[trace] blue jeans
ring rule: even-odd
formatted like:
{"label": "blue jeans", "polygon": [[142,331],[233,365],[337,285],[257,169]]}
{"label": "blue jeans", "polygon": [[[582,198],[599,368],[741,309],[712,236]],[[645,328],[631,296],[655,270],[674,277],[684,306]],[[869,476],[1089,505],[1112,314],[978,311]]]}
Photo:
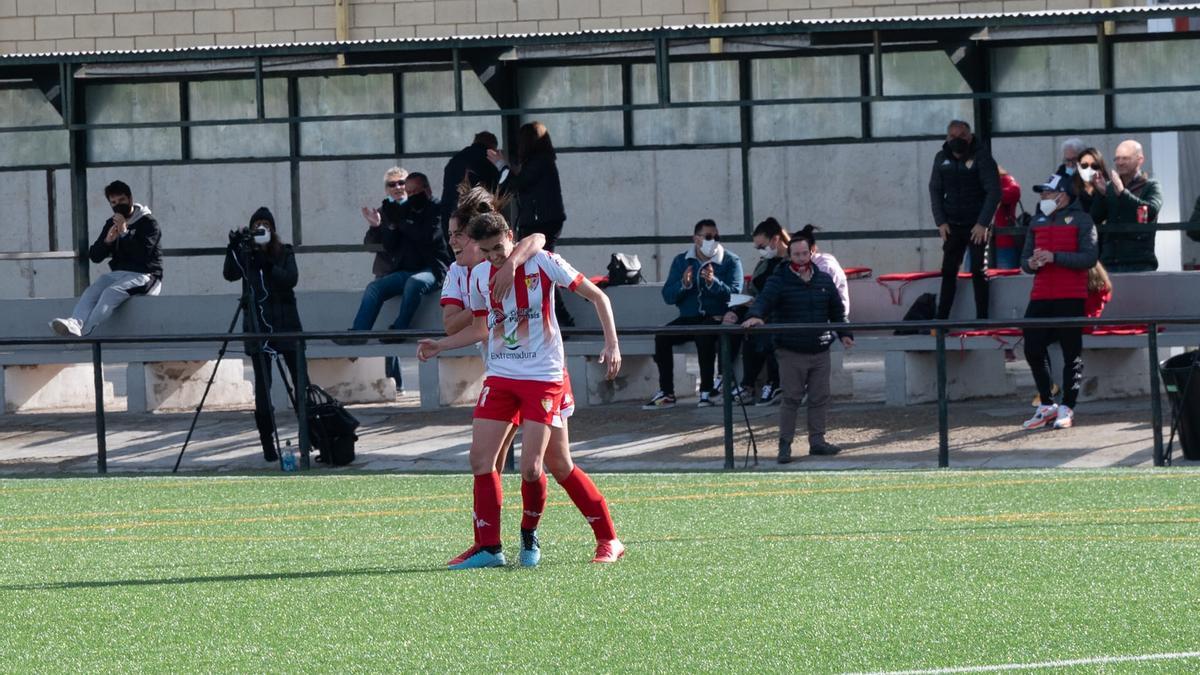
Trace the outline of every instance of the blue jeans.
{"label": "blue jeans", "polygon": [[1000,269],[1015,269],[1019,268],[1019,258],[1021,251],[1015,247],[996,247],[996,263],[993,267]]}
{"label": "blue jeans", "polygon": [[404,329],[409,327],[412,319],[420,305],[423,295],[433,290],[436,284],[436,278],[433,272],[427,269],[416,273],[402,271],[394,272],[379,278],[369,284],[364,291],[359,309],[352,325],[352,330],[371,330],[385,301],[396,296],[403,295],[399,314],[388,328],[395,329]]}

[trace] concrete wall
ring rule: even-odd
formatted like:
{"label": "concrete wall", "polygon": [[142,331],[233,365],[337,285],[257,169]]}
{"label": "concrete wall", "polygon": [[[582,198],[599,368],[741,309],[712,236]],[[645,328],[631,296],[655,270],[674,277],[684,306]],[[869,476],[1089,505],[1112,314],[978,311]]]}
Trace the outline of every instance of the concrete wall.
{"label": "concrete wall", "polygon": [[[610,255],[617,250],[640,255],[648,281],[662,281],[673,257],[689,246],[694,222],[711,216],[726,235],[742,233],[741,163],[737,149],[562,153],[560,169],[568,215],[564,236],[572,238],[636,236],[676,236],[679,243],[659,246],[598,244],[565,246],[559,251],[587,275],[604,274]],[[772,215],[791,229],[813,222],[828,232],[851,230],[933,228],[927,185],[937,141],[762,148],[751,150],[753,223]],[[272,208],[284,239],[291,240],[290,185],[287,164],[239,164],[94,169],[89,172],[89,236],[94,239],[110,211],[102,193],[103,186],[118,177],[131,185],[136,200],[149,205],[161,223],[165,248],[224,246],[228,229],[243,225],[258,205]],[[321,161],[301,164],[301,209],[305,244],[359,243],[366,226],[359,213],[361,206],[377,206],[382,196],[382,175],[393,161]],[[46,250],[49,239],[45,172],[7,174],[13,179],[0,184],[0,197],[14,207],[0,233],[0,251]],[[933,238],[821,243],[846,266],[870,266],[877,273],[938,268],[941,242]],[[1057,167],[1062,136],[995,139],[994,155],[1022,184],[1022,201],[1030,212],[1036,207],[1036,196],[1028,189]],[[0,298],[72,296],[71,261],[47,261],[0,261]],[[371,280],[372,253],[302,254],[300,290],[358,290]],[[229,293],[232,287],[220,277],[221,257],[167,258],[163,295]],[[57,172],[57,232],[59,250],[70,248],[69,184],[64,172]],[[1196,194],[1196,176],[1181,159],[1182,194],[1168,195],[1187,218]],[[427,172],[439,192],[443,158],[400,160],[407,169]],[[749,270],[757,260],[749,243],[728,243]],[[1110,157],[1121,136],[1086,138]],[[1182,237],[1183,263],[1196,264],[1200,245]],[[1180,158],[1191,157],[1185,150],[1200,134],[1181,134]],[[1147,169],[1154,174],[1154,150],[1147,141]],[[1160,233],[1159,238],[1180,237],[1179,233]],[[107,268],[93,264],[93,276]]]}
{"label": "concrete wall", "polygon": [[[208,45],[271,43],[335,40],[335,0],[0,0],[0,53],[87,50],[157,49]],[[564,31],[707,23],[709,0],[346,0],[350,40],[454,35]],[[730,22],[942,14],[1101,7],[1101,0],[969,0],[953,1],[905,0],[724,0],[721,21]],[[1114,5],[1144,5],[1131,0],[1117,0]]]}

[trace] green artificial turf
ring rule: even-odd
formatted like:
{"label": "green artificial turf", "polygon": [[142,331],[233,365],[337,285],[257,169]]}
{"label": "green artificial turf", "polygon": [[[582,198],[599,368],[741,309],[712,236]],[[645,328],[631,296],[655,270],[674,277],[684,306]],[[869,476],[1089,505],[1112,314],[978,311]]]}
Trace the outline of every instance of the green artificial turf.
{"label": "green artificial turf", "polygon": [[[629,554],[616,566],[589,565],[594,543],[582,518],[554,482],[542,526],[543,562],[536,570],[515,567],[519,492],[516,478],[506,477],[505,539],[511,564],[505,569],[447,572],[443,563],[470,544],[470,477],[393,475],[0,480],[0,544],[5,554],[0,593],[0,669],[6,672],[252,671],[764,671],[836,672],[936,668],[1200,651],[1200,471],[1079,471],[597,475]],[[1200,658],[1075,667],[1074,672],[1195,672]]]}

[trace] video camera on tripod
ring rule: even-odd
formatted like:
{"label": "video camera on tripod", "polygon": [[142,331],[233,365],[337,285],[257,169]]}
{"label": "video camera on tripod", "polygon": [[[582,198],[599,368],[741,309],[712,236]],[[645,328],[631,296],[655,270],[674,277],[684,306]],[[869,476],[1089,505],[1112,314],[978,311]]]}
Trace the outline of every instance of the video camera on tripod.
{"label": "video camera on tripod", "polygon": [[229,241],[233,245],[240,251],[244,253],[250,252],[256,244],[263,247],[271,241],[271,231],[266,227],[261,225],[255,228],[245,227],[231,230],[229,234]]}

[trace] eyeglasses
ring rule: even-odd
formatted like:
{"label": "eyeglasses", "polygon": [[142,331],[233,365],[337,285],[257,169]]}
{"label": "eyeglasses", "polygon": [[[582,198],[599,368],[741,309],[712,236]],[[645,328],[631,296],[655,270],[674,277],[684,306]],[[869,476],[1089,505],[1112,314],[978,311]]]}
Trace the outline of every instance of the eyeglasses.
{"label": "eyeglasses", "polygon": [[706,233],[708,234],[703,235],[703,239],[707,241],[710,240],[720,241],[720,236],[710,233]]}
{"label": "eyeglasses", "polygon": [[402,181],[387,181],[385,184],[387,188],[399,188],[405,186],[405,181],[401,180]]}
{"label": "eyeglasses", "polygon": [[1078,165],[1081,168],[1086,169],[1091,168],[1098,165],[1094,162],[1079,162]]}

